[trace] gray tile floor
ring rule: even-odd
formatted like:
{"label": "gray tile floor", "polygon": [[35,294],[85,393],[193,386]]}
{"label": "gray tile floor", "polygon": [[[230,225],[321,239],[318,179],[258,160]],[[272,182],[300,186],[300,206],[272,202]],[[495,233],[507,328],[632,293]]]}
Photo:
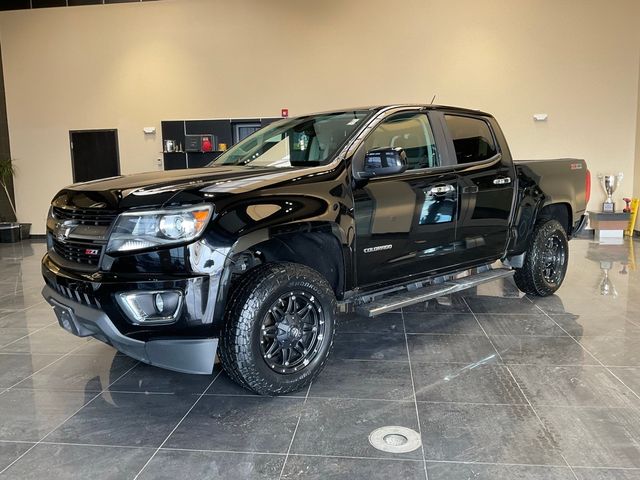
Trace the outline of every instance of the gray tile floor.
{"label": "gray tile floor", "polygon": [[[572,241],[569,277],[557,295],[540,300],[521,295],[510,280],[491,283],[447,300],[419,305],[372,320],[355,317],[341,318],[333,355],[325,371],[307,391],[281,398],[256,397],[234,385],[218,370],[211,376],[180,375],[140,364],[93,340],[76,338],[61,330],[40,295],[39,261],[44,251],[43,243],[0,244],[0,476],[7,478],[218,479],[454,479],[599,480],[640,478],[640,268],[633,268],[633,245],[604,246],[582,239]],[[385,425],[399,425],[419,430],[424,448],[397,456],[372,449],[367,440],[370,431]],[[608,295],[602,295],[605,268],[609,275]],[[640,243],[634,244],[640,260]]]}

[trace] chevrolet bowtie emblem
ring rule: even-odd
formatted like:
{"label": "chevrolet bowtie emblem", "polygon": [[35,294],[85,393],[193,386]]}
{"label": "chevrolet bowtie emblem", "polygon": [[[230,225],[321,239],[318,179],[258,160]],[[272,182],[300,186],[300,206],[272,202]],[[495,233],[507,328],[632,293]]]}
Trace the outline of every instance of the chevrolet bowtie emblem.
{"label": "chevrolet bowtie emblem", "polygon": [[71,232],[76,225],[70,222],[60,222],[56,224],[54,235],[59,242],[65,242],[68,238]]}

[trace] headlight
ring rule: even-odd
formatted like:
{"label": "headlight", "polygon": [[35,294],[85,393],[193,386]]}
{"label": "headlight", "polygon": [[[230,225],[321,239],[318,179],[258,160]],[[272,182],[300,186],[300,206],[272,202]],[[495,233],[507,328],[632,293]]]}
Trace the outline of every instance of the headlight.
{"label": "headlight", "polygon": [[118,252],[131,251],[166,245],[189,242],[197,238],[205,228],[211,216],[212,210],[212,205],[198,205],[189,208],[165,210],[134,212],[129,212],[119,215],[110,236],[107,249],[108,252]]}

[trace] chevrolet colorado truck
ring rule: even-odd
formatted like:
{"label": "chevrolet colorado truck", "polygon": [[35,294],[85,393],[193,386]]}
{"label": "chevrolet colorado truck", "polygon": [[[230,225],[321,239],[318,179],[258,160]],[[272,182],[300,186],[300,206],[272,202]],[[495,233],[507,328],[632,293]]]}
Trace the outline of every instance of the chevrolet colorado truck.
{"label": "chevrolet colorado truck", "polygon": [[591,179],[584,160],[513,161],[499,124],[491,115],[476,110],[430,105],[390,105],[328,112],[277,121],[236,144],[205,168],[145,173],[66,186],[54,197],[47,220],[47,252],[42,261],[45,299],[52,305],[61,326],[77,336],[91,336],[142,362],[182,372],[211,375],[217,354],[227,374],[242,386],[261,394],[274,395],[303,389],[320,373],[331,350],[338,311],[351,311],[370,316],[439,297],[499,278],[513,276],[518,288],[529,295],[548,296],[561,287],[568,264],[568,240],[584,226]]}

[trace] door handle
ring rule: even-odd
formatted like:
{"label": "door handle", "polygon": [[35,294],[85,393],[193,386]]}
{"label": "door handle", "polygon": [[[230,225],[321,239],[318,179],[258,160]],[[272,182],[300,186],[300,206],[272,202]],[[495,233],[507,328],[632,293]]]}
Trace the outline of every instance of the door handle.
{"label": "door handle", "polygon": [[511,183],[511,178],[509,177],[499,177],[501,178],[496,178],[493,180],[493,184],[498,185],[502,185]]}
{"label": "door handle", "polygon": [[448,184],[447,185],[443,185],[432,187],[428,192],[429,195],[440,195],[455,191],[455,189],[454,185]]}

